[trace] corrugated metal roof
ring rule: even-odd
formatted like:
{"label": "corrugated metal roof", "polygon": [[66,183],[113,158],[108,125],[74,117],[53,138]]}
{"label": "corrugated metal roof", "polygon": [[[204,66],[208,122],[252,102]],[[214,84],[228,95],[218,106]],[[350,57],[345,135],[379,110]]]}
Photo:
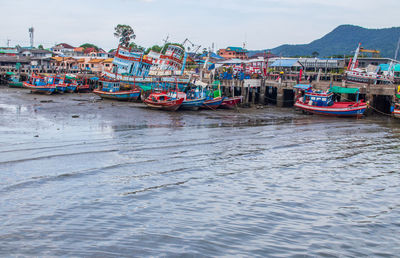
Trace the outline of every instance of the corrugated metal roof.
{"label": "corrugated metal roof", "polygon": [[298,59],[277,59],[272,65],[271,63],[271,67],[298,67],[302,65],[298,62]]}

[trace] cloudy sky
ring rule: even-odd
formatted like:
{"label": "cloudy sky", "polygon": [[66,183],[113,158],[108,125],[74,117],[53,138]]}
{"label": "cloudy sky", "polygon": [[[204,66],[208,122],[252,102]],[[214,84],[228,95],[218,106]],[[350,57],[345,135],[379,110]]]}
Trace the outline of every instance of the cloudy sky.
{"label": "cloudy sky", "polygon": [[132,26],[137,36],[136,43],[147,47],[161,43],[168,34],[171,42],[181,42],[188,38],[194,43],[209,48],[214,41],[216,48],[223,48],[227,46],[242,46],[245,41],[247,49],[272,48],[285,43],[294,44],[307,43],[322,36],[342,24],[353,24],[369,28],[380,28],[400,26],[399,14],[400,0],[377,1],[373,0],[115,0],[111,1],[101,0],[0,0],[1,11],[0,20],[0,46],[6,46],[9,38],[12,46],[17,44],[29,46],[28,28],[33,26],[35,30],[35,46],[41,44],[47,47],[63,42],[76,46],[88,42],[93,43],[108,50],[117,46],[117,39],[113,36],[114,28],[117,24],[127,24]]}

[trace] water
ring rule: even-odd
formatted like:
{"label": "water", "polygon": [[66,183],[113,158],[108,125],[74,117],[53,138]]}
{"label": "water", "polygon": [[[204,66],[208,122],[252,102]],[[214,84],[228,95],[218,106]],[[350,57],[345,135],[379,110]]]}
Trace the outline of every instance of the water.
{"label": "water", "polygon": [[267,108],[258,110],[181,112],[172,113],[149,110],[136,104],[105,101],[96,103],[90,94],[45,96],[29,94],[23,90],[0,89],[0,255],[47,256],[223,256],[272,257],[303,256],[397,256],[400,252],[400,174],[399,170],[400,144],[400,122],[385,118],[341,119],[302,115],[290,109]]}

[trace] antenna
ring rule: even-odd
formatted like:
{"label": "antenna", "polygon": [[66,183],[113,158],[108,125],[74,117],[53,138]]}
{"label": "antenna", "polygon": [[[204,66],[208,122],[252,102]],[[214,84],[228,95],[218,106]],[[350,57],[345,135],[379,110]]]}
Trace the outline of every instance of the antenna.
{"label": "antenna", "polygon": [[397,60],[399,48],[400,46],[400,36],[398,42],[397,47],[395,53],[394,60]]}
{"label": "antenna", "polygon": [[31,48],[33,48],[34,42],[34,29],[32,26],[30,29],[29,27],[29,32],[30,42]]}
{"label": "antenna", "polygon": [[7,47],[9,47],[10,41],[12,40],[8,39],[7,40]]}
{"label": "antenna", "polygon": [[167,34],[166,38],[163,40],[164,44],[164,46],[167,42],[168,44],[169,34]]}

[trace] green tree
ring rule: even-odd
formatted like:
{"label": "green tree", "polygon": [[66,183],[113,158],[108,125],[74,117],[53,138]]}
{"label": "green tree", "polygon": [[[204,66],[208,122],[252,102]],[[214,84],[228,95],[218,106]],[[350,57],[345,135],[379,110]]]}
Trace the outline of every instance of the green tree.
{"label": "green tree", "polygon": [[79,46],[85,49],[89,48],[93,48],[96,49],[97,52],[99,49],[96,45],[90,43],[86,43]]}
{"label": "green tree", "polygon": [[40,44],[38,47],[38,49],[44,50],[42,49],[44,49],[43,45]]}
{"label": "green tree", "polygon": [[138,50],[143,51],[146,49],[144,47],[140,46],[133,42],[132,41],[129,45],[129,49],[130,48]]}
{"label": "green tree", "polygon": [[152,47],[147,49],[145,53],[146,54],[147,54],[151,51],[158,52],[156,53],[161,53],[162,49],[162,47],[158,45],[153,45]]}
{"label": "green tree", "polygon": [[115,28],[114,36],[118,38],[121,45],[128,48],[130,40],[137,38],[131,26],[127,25],[118,24]]}

